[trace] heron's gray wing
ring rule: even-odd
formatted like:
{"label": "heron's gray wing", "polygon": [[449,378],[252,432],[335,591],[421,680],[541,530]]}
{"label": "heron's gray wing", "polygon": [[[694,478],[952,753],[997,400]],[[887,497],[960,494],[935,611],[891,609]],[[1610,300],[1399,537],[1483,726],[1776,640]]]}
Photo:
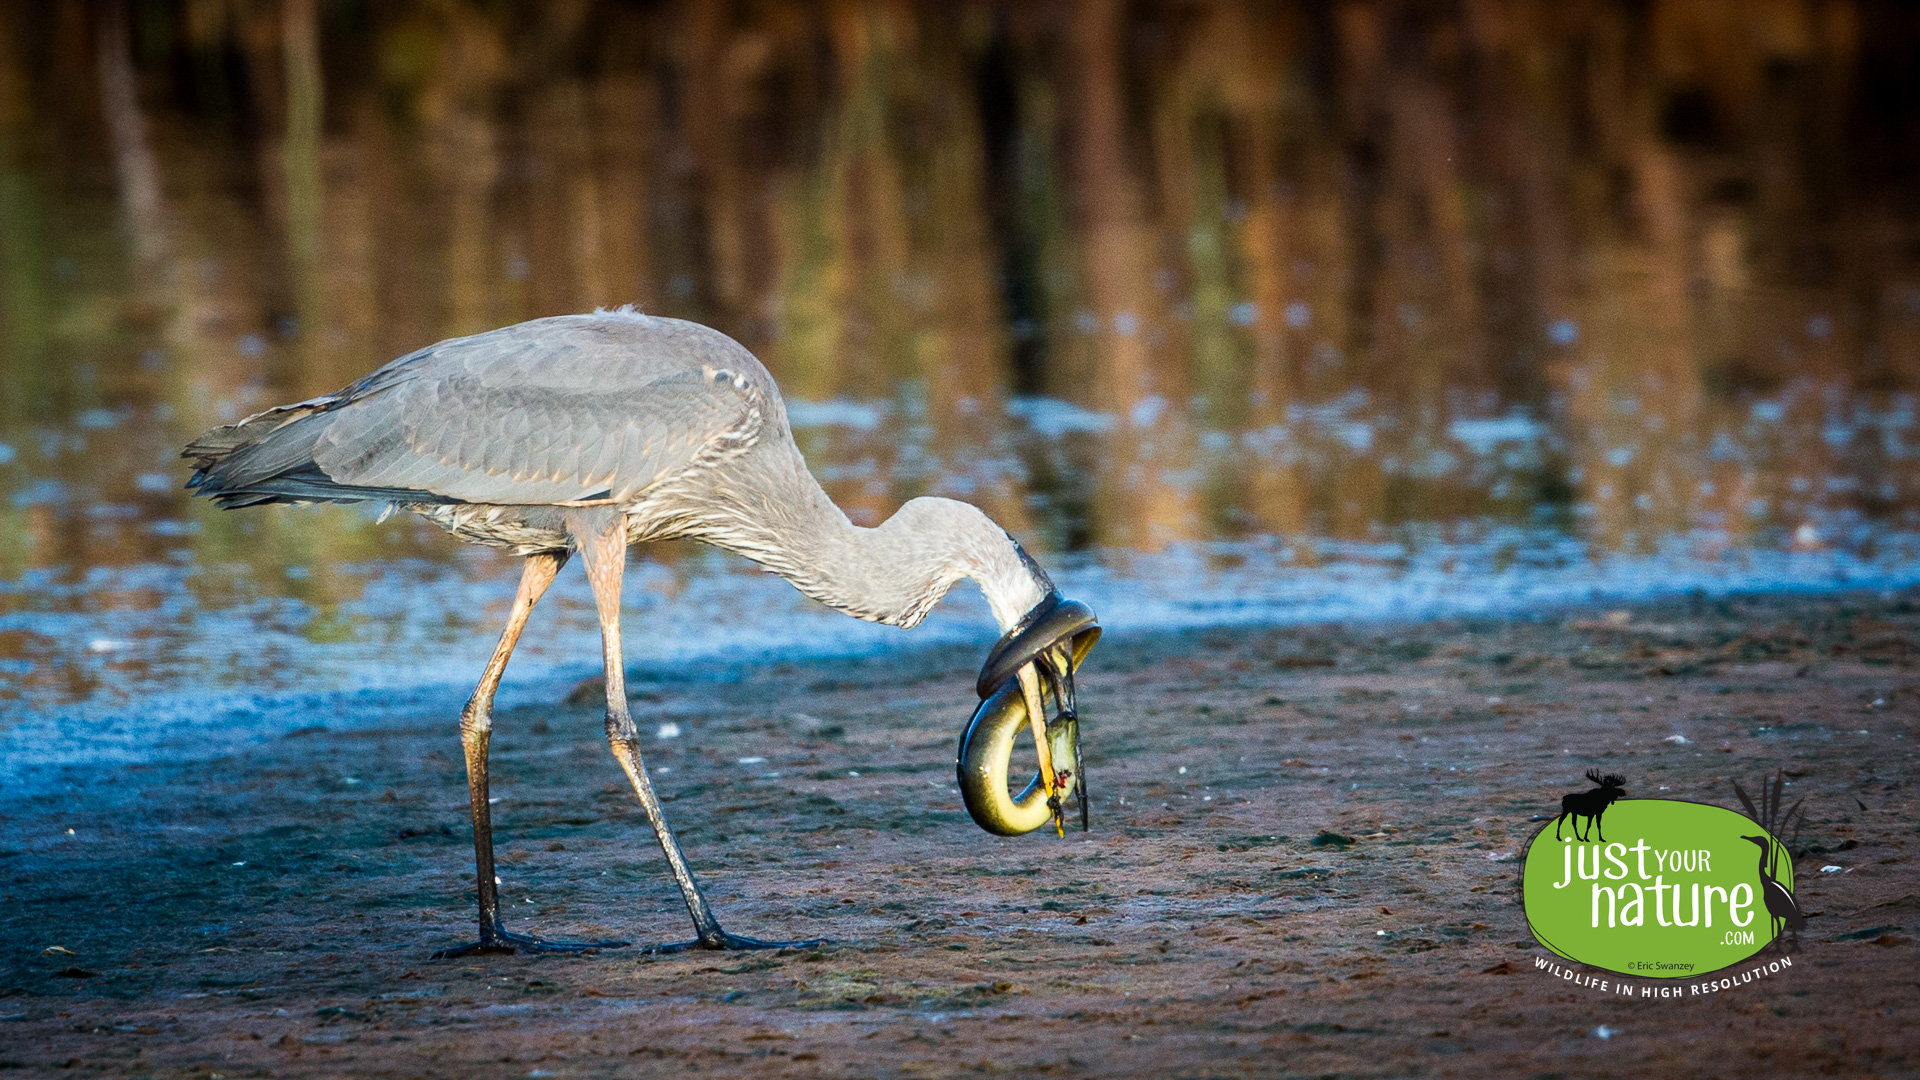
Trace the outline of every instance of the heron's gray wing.
{"label": "heron's gray wing", "polygon": [[673,320],[583,316],[543,320],[435,346],[428,356],[407,358],[406,370],[326,412],[310,458],[334,482],[355,487],[419,490],[458,501],[488,503],[545,503],[607,498],[625,500],[692,465],[703,451],[728,443],[747,444],[758,434],[763,371],[746,351],[719,333]]}

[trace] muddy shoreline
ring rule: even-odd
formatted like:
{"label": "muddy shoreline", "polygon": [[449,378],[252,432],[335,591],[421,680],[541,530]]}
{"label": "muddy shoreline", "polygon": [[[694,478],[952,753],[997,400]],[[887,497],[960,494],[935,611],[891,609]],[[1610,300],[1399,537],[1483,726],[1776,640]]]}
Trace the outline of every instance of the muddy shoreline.
{"label": "muddy shoreline", "polygon": [[[0,1069],[15,1075],[292,1076],[971,1075],[1189,1076],[1911,1072],[1920,1053],[1912,970],[1920,907],[1912,877],[1914,721],[1920,710],[1920,607],[1906,594],[1687,601],[1514,619],[1108,636],[1082,679],[1094,831],[996,840],[969,823],[951,783],[952,743],[969,710],[976,649],[939,649],[890,659],[751,667],[730,678],[636,683],[635,709],[669,814],[729,930],[764,937],[827,937],[828,947],[744,955],[491,957],[437,962],[432,951],[471,938],[471,855],[454,718],[421,715],[361,731],[324,716],[272,744],[206,761],[60,770],[59,782],[0,798]],[[1786,767],[1810,808],[1797,866],[1812,922],[1787,971],[1698,1002],[1619,1001],[1542,972],[1517,899],[1518,854],[1544,814],[1595,765],[1627,776],[1630,797],[1665,794],[1734,806],[1730,788]],[[685,915],[588,705],[553,704],[504,711],[493,743],[503,899],[513,927],[549,935],[663,941],[686,936]]]}

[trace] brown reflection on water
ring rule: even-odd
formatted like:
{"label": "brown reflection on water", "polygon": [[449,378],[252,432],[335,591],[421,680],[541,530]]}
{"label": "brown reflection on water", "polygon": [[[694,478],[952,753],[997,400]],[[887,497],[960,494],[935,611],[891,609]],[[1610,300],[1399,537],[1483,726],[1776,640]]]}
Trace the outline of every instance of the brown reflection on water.
{"label": "brown reflection on water", "polygon": [[[1545,522],[1628,552],[1706,526],[1712,547],[1792,534],[1823,513],[1907,523],[1920,501],[1904,434],[1920,360],[1917,20],[1895,3],[1340,3],[674,3],[658,4],[0,2],[0,316],[0,577],[184,559],[209,606],[297,593],[324,612],[364,587],[343,565],[446,550],[427,533],[346,513],[218,515],[181,498],[173,448],[205,424],[333,388],[423,343],[542,315],[627,303],[720,326],[762,355],[794,400],[861,405],[868,421],[804,426],[799,438],[837,500],[870,523],[917,493],[958,494],[1056,547],[1125,549],[1263,533],[1376,539],[1407,523]],[[1016,418],[1036,396],[1079,407],[1065,430]],[[1456,422],[1518,417],[1521,435],[1467,439]]]}

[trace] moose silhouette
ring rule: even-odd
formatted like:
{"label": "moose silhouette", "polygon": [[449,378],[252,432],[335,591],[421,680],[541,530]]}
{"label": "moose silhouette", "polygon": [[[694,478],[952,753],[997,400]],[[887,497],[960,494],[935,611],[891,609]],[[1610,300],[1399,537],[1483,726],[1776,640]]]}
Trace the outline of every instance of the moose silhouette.
{"label": "moose silhouette", "polygon": [[1585,818],[1589,824],[1589,833],[1598,833],[1599,842],[1605,843],[1601,820],[1606,809],[1625,794],[1623,778],[1615,775],[1601,775],[1597,769],[1591,769],[1584,775],[1597,786],[1590,791],[1570,793],[1562,798],[1562,812],[1555,820],[1556,840],[1561,839],[1560,828],[1563,821],[1572,818],[1577,841],[1586,842],[1590,837],[1580,833],[1580,819]]}

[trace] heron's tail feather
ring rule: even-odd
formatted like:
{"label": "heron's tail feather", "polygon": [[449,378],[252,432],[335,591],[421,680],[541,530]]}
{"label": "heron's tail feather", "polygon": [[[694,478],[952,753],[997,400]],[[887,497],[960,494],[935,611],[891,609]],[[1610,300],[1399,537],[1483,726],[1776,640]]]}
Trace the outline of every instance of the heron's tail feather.
{"label": "heron's tail feather", "polygon": [[361,486],[341,483],[328,476],[314,461],[315,446],[328,425],[324,414],[336,399],[328,397],[278,407],[204,433],[184,448],[182,456],[192,462],[195,469],[186,486],[198,495],[211,498],[223,509],[277,502],[354,502],[372,500],[405,503],[434,503],[451,501],[433,493],[414,489]]}
{"label": "heron's tail feather", "polygon": [[321,411],[338,399],[333,395],[275,407],[247,417],[239,422],[210,429],[191,442],[182,450],[182,457],[193,462],[196,472],[188,486],[196,488],[203,476],[221,464],[238,451],[261,444],[286,426]]}

